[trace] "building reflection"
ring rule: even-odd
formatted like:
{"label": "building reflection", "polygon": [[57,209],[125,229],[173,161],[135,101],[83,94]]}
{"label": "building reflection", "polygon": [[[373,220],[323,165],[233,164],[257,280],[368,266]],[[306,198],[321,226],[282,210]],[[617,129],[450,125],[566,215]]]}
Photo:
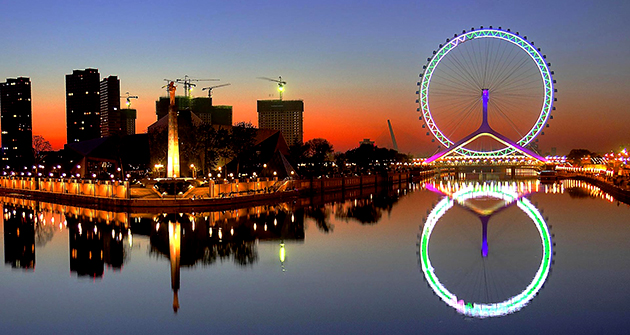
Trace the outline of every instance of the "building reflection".
{"label": "building reflection", "polygon": [[[188,214],[162,214],[154,216],[152,223],[153,228],[149,233],[151,244],[151,252],[167,257],[171,254],[171,224],[177,223],[181,232],[180,262],[181,266],[193,266],[197,264],[210,265],[220,262],[231,261],[240,266],[250,266],[258,261],[257,242],[262,241],[291,240],[302,241],[304,237],[304,217],[302,209],[292,210],[285,206],[277,206],[261,207],[231,211]],[[145,224],[146,219],[142,219],[140,223]]]}
{"label": "building reflection", "polygon": [[88,276],[94,278],[102,278],[105,266],[111,268],[115,271],[122,269],[128,250],[125,249],[125,244],[123,240],[127,237],[127,230],[115,223],[111,224],[93,218],[81,216],[76,216],[71,214],[66,216],[67,226],[69,234],[70,254],[70,271],[77,274],[79,277]]}
{"label": "building reflection", "polygon": [[13,268],[31,269],[35,269],[35,226],[33,218],[33,210],[22,208],[18,206],[4,205],[3,212],[4,226],[5,264],[9,265]]}
{"label": "building reflection", "polygon": [[106,274],[121,271],[130,258],[134,237],[145,236],[149,239],[149,254],[168,260],[170,264],[173,309],[176,313],[180,307],[179,297],[181,268],[189,268],[199,265],[210,266],[230,262],[239,267],[251,267],[259,261],[259,243],[271,243],[277,246],[277,259],[280,271],[286,271],[291,245],[304,242],[306,218],[313,219],[321,231],[333,232],[331,218],[365,224],[376,224],[385,213],[389,213],[399,198],[408,193],[406,189],[366,189],[326,194],[321,196],[299,199],[296,203],[265,205],[218,211],[202,211],[187,213],[124,213],[34,201],[29,199],[2,197],[4,205],[5,262],[14,267],[35,268],[35,247],[51,240],[55,232],[68,230],[70,271],[79,278],[102,279]]}

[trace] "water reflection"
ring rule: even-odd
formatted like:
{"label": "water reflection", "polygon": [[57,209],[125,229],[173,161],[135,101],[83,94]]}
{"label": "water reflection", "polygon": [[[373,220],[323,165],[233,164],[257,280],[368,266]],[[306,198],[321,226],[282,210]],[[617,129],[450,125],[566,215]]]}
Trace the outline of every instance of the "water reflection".
{"label": "water reflection", "polygon": [[[365,194],[360,193],[354,195],[359,197],[347,199],[343,197],[332,203],[317,203],[304,208],[304,215],[314,220],[319,230],[325,233],[329,233],[334,230],[334,226],[331,222],[331,216],[338,220],[342,220],[346,222],[355,221],[363,225],[370,225],[377,224],[380,220],[384,212],[391,213],[394,206],[402,196],[407,195],[408,189],[404,188],[389,191],[383,190],[380,192]],[[409,185],[410,189],[416,185]]]}
{"label": "water reflection", "polygon": [[[525,196],[538,190],[538,184],[534,182],[507,183],[495,182],[485,183],[455,183],[427,184],[426,187],[445,196],[433,209],[427,217],[420,235],[419,248],[419,261],[427,283],[444,302],[466,316],[480,318],[502,316],[513,313],[521,309],[529,303],[543,286],[550,270],[552,255],[552,244],[548,226],[540,212]],[[515,205],[533,222],[538,232],[542,248],[541,262],[530,283],[519,293],[504,300],[492,301],[466,301],[450,291],[439,279],[429,257],[429,248],[431,234],[440,220],[454,205],[464,208],[467,212],[475,214],[482,224],[481,260],[481,283],[474,286],[474,290],[483,291],[479,296],[489,299],[489,286],[500,280],[496,278],[489,278],[490,270],[486,268],[490,263],[485,259],[489,256],[488,235],[488,227],[491,217]]]}
{"label": "water reflection", "polygon": [[114,271],[121,270],[129,252],[123,240],[128,236],[128,230],[117,224],[109,225],[102,222],[85,217],[70,214],[65,216],[69,234],[70,256],[70,271],[80,277],[87,276],[95,279],[103,277],[104,271],[104,267],[112,268]]}
{"label": "water reflection", "polygon": [[4,211],[4,232],[5,254],[5,264],[9,264],[12,268],[35,269],[35,226],[32,219],[33,215],[33,211],[27,209],[17,208],[13,206],[5,206]]}
{"label": "water reflection", "polygon": [[28,199],[3,197],[5,252],[5,263],[17,268],[34,269],[36,246],[42,246],[52,239],[55,233],[67,230],[68,235],[70,272],[78,278],[88,278],[95,282],[101,280],[108,269],[119,273],[130,260],[134,239],[145,236],[149,241],[148,254],[154,258],[166,260],[170,263],[170,273],[174,312],[179,311],[180,270],[198,265],[210,266],[220,263],[230,262],[242,268],[251,267],[259,261],[259,242],[272,242],[276,244],[278,252],[276,261],[281,271],[286,271],[287,243],[303,243],[305,235],[305,218],[313,218],[317,227],[324,232],[333,232],[332,218],[372,225],[377,223],[384,213],[389,213],[401,196],[407,194],[407,190],[384,190],[372,189],[301,199],[297,203],[265,205],[220,211],[181,213],[123,213],[40,202]]}

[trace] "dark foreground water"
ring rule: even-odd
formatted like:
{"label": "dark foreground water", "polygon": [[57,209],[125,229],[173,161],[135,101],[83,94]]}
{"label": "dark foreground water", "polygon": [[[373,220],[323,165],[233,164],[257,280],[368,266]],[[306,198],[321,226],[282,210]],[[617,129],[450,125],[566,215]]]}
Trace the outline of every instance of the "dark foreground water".
{"label": "dark foreground water", "polygon": [[2,248],[5,263],[0,272],[0,334],[88,333],[92,334],[253,333],[345,333],[556,334],[565,333],[630,334],[630,207],[582,183],[545,186],[533,181],[522,183],[452,184],[444,183],[418,184],[405,189],[302,199],[295,203],[211,213],[132,214],[97,211],[3,197]]}

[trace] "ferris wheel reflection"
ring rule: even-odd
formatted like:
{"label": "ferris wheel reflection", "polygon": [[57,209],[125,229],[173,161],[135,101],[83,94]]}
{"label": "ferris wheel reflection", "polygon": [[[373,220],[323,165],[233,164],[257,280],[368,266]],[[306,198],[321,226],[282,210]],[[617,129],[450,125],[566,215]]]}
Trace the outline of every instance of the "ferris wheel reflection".
{"label": "ferris wheel reflection", "polygon": [[[533,299],[543,286],[549,274],[553,254],[551,236],[548,226],[540,212],[525,196],[538,190],[538,183],[521,183],[492,182],[488,183],[460,184],[426,184],[427,189],[445,195],[428,215],[419,235],[418,251],[419,261],[423,273],[428,284],[439,298],[462,315],[478,318],[495,317],[507,315],[520,310]],[[481,220],[482,226],[481,256],[484,260],[489,255],[488,234],[488,224],[493,216],[511,207],[516,206],[527,216],[536,227],[542,248],[541,262],[530,283],[519,293],[506,299],[495,302],[486,302],[466,301],[450,291],[439,279],[429,257],[429,240],[434,229],[441,218],[455,205],[475,214]],[[475,200],[489,200],[490,206],[480,206]]]}

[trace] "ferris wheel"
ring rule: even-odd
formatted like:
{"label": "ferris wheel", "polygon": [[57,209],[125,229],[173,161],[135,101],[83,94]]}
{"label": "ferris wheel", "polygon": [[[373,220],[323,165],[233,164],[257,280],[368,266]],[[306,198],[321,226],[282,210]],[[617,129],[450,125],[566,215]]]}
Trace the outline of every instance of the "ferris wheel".
{"label": "ferris wheel", "polygon": [[545,55],[525,37],[507,30],[481,27],[481,29],[466,31],[449,39],[434,52],[432,57],[428,58],[418,85],[418,108],[428,135],[432,135],[449,153],[453,152],[466,157],[503,157],[519,152],[532,156],[526,146],[543,133],[545,127],[552,116],[555,89],[553,75]]}
{"label": "ferris wheel", "polygon": [[[492,184],[477,185],[464,185],[455,193],[442,199],[428,215],[425,223],[419,236],[418,251],[419,262],[427,283],[438,297],[462,315],[478,318],[499,317],[514,313],[522,309],[531,302],[542,288],[549,275],[552,263],[553,249],[552,235],[546,222],[539,210],[526,198],[519,195],[515,187],[510,185]],[[491,198],[500,199],[506,203],[506,208],[510,204],[516,204],[519,209],[524,212],[534,225],[537,231],[541,243],[540,264],[534,274],[520,293],[512,294],[507,298],[500,299],[496,301],[476,301],[467,299],[465,294],[458,295],[447,288],[448,284],[453,285],[455,280],[440,281],[436,270],[431,261],[429,250],[431,237],[440,219],[457,203],[463,203],[470,200]],[[484,261],[483,276],[463,276],[461,280],[469,280],[473,277],[479,277],[483,283],[472,283],[474,288],[482,291],[488,287],[490,281],[495,284],[498,280],[489,280]],[[482,256],[485,247],[487,256],[487,240],[482,245]],[[460,230],[462,222],[457,222]],[[509,263],[504,261],[503,266]],[[516,222],[510,222],[512,226]],[[520,239],[524,235],[518,235]]]}

